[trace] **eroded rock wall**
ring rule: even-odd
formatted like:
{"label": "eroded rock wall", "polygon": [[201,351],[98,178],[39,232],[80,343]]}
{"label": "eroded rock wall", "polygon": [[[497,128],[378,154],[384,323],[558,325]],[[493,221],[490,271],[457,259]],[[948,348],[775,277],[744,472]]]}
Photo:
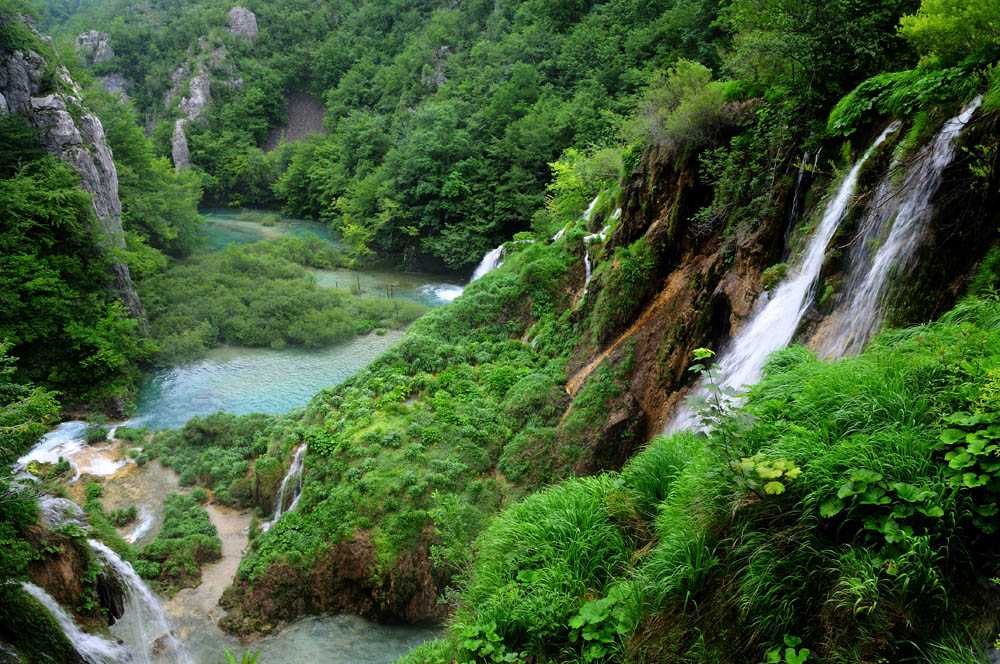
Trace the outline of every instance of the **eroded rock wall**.
{"label": "eroded rock wall", "polygon": [[[0,49],[0,113],[24,114],[30,125],[39,130],[39,140],[43,147],[62,161],[79,175],[81,187],[91,194],[101,249],[109,253],[126,248],[122,226],[117,171],[100,120],[83,106],[81,91],[64,67],[50,68],[43,56],[34,51],[7,51]],[[133,317],[144,321],[143,307],[135,290],[127,264],[112,257],[109,289],[119,295]]]}

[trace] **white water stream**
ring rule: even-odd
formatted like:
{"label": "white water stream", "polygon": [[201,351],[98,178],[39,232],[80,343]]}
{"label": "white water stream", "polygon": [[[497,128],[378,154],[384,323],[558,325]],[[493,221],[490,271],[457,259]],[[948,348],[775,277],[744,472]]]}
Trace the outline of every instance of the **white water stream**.
{"label": "white water stream", "polygon": [[184,664],[195,664],[193,659],[182,642],[174,635],[172,626],[158,598],[141,579],[130,564],[105,545],[95,540],[87,540],[98,560],[113,571],[122,584],[125,596],[125,606],[123,616],[110,628],[113,634],[129,645],[131,661],[137,664],[152,664],[155,654],[162,652],[169,653],[172,661]]}
{"label": "white water stream", "polygon": [[[766,292],[761,295],[752,318],[730,342],[725,350],[719,354],[717,362],[721,369],[721,386],[737,388],[757,382],[767,356],[775,350],[785,347],[792,339],[811,302],[822,266],[827,246],[850,207],[861,168],[876,148],[901,126],[899,122],[895,122],[884,130],[844,178],[835,195],[827,204],[819,224],[810,238],[801,260],[796,264],[770,297]],[[695,413],[685,404],[681,404],[676,410],[665,432],[671,432],[696,426]]]}
{"label": "white water stream", "polygon": [[275,513],[271,520],[261,524],[262,530],[266,531],[286,512],[294,511],[298,506],[303,484],[302,476],[305,453],[308,445],[303,445],[296,451],[288,472],[283,479],[276,498]]}
{"label": "white water stream", "polygon": [[[911,265],[912,259],[925,235],[933,210],[931,202],[940,186],[944,170],[954,158],[956,140],[982,102],[980,95],[960,114],[947,122],[932,142],[925,146],[908,167],[904,176],[898,185],[892,168],[883,180],[861,225],[864,230],[851,254],[851,264],[844,282],[847,299],[830,318],[830,329],[823,331],[815,343],[815,350],[820,357],[839,357],[859,352],[878,330],[884,319],[886,297],[890,281],[906,272]],[[873,257],[869,258],[870,245],[885,235]]]}
{"label": "white water stream", "polygon": [[502,264],[503,260],[504,245],[502,244],[485,254],[482,260],[475,270],[470,280],[470,284],[491,271],[497,268]]}
{"label": "white water stream", "polygon": [[111,641],[100,636],[88,633],[79,628],[68,613],[60,606],[56,600],[40,587],[28,582],[21,582],[22,588],[45,607],[61,627],[65,635],[85,663],[90,664],[122,664],[133,661],[128,650],[125,646]]}

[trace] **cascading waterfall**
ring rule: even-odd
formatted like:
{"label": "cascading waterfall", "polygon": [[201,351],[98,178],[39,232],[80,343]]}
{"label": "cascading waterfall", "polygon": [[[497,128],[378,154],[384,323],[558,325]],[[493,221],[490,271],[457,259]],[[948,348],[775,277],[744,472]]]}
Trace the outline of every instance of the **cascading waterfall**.
{"label": "cascading waterfall", "polygon": [[[880,185],[873,203],[861,223],[864,232],[856,241],[845,280],[846,301],[829,319],[828,329],[821,329],[814,344],[817,354],[823,357],[838,357],[859,352],[879,328],[884,320],[884,305],[889,283],[894,276],[904,274],[923,238],[933,211],[931,201],[940,186],[944,170],[954,158],[956,140],[982,102],[980,95],[960,114],[947,122],[933,141],[922,149],[897,186],[892,168]],[[879,245],[873,258],[869,258],[869,246],[884,235],[885,239]],[[885,235],[886,224],[890,224],[888,234]]]}
{"label": "cascading waterfall", "polygon": [[485,254],[482,260],[475,270],[470,280],[471,283],[484,276],[484,275],[497,268],[502,264],[503,260],[504,245],[502,244]]}
{"label": "cascading waterfall", "polygon": [[[272,523],[278,519],[285,512],[295,510],[301,497],[302,485],[302,474],[304,462],[304,455],[307,449],[307,445],[303,445],[296,451],[288,472],[281,483],[277,497],[275,513]],[[283,509],[286,502],[290,502],[287,509]]]}
{"label": "cascading waterfall", "polygon": [[585,267],[586,271],[585,276],[584,293],[588,292],[586,288],[592,276],[592,268],[589,256],[589,246],[591,241],[597,239],[603,242],[611,226],[606,226],[598,233],[588,235],[583,238],[583,241],[585,249]]}
{"label": "cascading waterfall", "polygon": [[[738,387],[756,382],[767,356],[773,351],[784,347],[791,341],[802,318],[810,306],[825,255],[826,248],[846,214],[852,201],[860,169],[876,148],[901,126],[899,122],[895,122],[884,130],[849,172],[826,207],[818,226],[810,238],[802,259],[789,273],[769,298],[765,292],[758,302],[754,316],[730,342],[725,351],[719,354],[718,363],[721,369],[721,385],[729,387]],[[678,407],[665,431],[670,432],[695,426],[695,414],[684,404]]]}
{"label": "cascading waterfall", "polygon": [[88,633],[79,628],[68,613],[62,608],[56,600],[40,587],[28,582],[21,582],[22,588],[48,610],[63,630],[65,635],[85,663],[90,664],[122,664],[133,661],[128,649],[120,644],[111,641],[100,636]]}
{"label": "cascading waterfall", "polygon": [[592,200],[582,215],[582,219],[587,223],[589,223],[594,209],[595,208],[600,196],[598,195]]}
{"label": "cascading waterfall", "polygon": [[[194,664],[192,657],[182,642],[173,634],[171,624],[158,598],[139,577],[132,566],[104,544],[93,540],[87,541],[98,560],[113,571],[123,585],[125,597],[124,615],[110,628],[113,634],[129,645],[131,661],[137,664],[152,664],[154,649],[167,651],[173,661],[188,664]],[[157,644],[162,638],[166,641]]]}
{"label": "cascading waterfall", "polygon": [[274,515],[272,519],[261,523],[261,529],[265,532],[285,513],[295,510],[300,500],[302,488],[302,475],[304,463],[304,456],[308,445],[303,445],[296,451],[289,469],[282,481],[277,495]]}

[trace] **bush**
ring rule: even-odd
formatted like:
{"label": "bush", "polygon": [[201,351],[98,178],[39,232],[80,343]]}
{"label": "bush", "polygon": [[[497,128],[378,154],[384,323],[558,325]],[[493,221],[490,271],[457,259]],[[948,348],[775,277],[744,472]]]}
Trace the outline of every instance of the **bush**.
{"label": "bush", "polygon": [[215,527],[211,522],[206,511],[192,494],[170,494],[166,497],[163,527],[154,540],[141,549],[141,558],[152,564],[147,566],[147,574],[151,574],[157,569],[153,565],[159,566],[157,577],[169,590],[186,585],[196,585],[200,577],[200,564],[220,559],[222,544]]}
{"label": "bush", "polygon": [[655,75],[648,90],[640,103],[638,122],[648,144],[662,147],[677,156],[695,152],[718,141],[723,128],[732,122],[724,102],[724,86],[712,81],[711,71],[702,64],[686,60],[680,60],[665,72],[660,72]]}

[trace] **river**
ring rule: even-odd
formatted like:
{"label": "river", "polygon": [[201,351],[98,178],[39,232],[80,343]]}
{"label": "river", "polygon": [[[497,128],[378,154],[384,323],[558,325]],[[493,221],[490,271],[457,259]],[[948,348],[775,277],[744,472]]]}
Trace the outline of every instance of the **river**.
{"label": "river", "polygon": [[[214,349],[201,359],[148,374],[140,385],[135,415],[125,424],[153,428],[178,428],[194,415],[205,415],[221,410],[242,414],[257,412],[276,414],[306,405],[315,393],[350,377],[399,340],[403,333],[391,330],[382,335],[371,333],[323,350],[222,347]],[[288,664],[304,662],[391,662],[411,648],[435,636],[432,629],[379,625],[355,616],[313,616],[293,622],[278,633],[244,647],[216,627],[218,598],[232,579],[246,545],[250,513],[209,504],[208,513],[223,542],[223,559],[204,566],[202,583],[196,588],[182,590],[163,604],[197,663],[214,664],[224,659],[223,647],[235,652],[245,649],[261,650],[260,664]],[[70,460],[76,471],[105,476],[104,506],[108,511],[136,504],[140,512],[136,523],[120,532],[139,546],[151,540],[162,525],[164,496],[178,488],[176,475],[155,460],[142,467],[118,457],[116,444],[88,446],[83,443],[84,423],[67,421],[49,434],[21,460],[54,461],[60,456]],[[395,296],[435,306],[445,304],[463,291],[453,276],[379,271],[314,270],[319,285],[349,287],[360,279],[363,295],[382,296],[390,285]],[[304,220],[287,220],[268,225],[240,220],[236,212],[214,211],[207,215],[203,251],[217,251],[232,243],[246,243],[264,239],[312,234],[336,244],[335,238],[323,224]]]}

